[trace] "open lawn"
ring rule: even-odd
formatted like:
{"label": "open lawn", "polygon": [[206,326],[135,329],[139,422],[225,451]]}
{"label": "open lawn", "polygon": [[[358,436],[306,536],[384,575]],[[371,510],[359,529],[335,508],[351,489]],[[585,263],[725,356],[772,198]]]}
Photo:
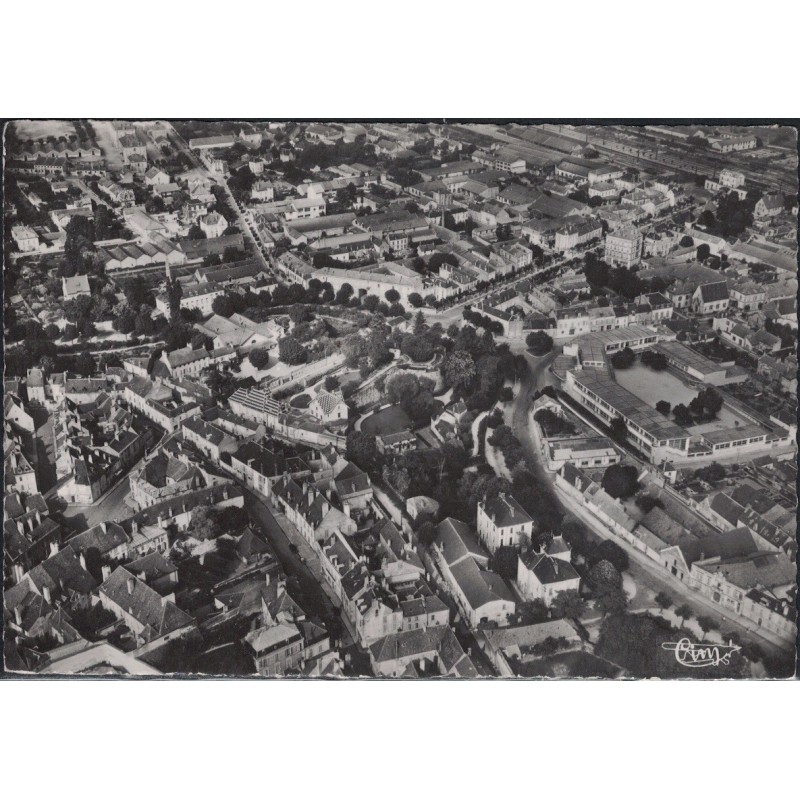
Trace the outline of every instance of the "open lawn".
{"label": "open lawn", "polygon": [[390,407],[370,416],[364,420],[361,426],[361,430],[372,435],[396,433],[405,430],[410,429],[412,424],[410,419],[404,410],[398,405]]}
{"label": "open lawn", "polygon": [[[362,380],[358,370],[346,370],[335,374],[341,385],[354,381],[360,382]],[[320,382],[324,384],[324,381]]]}
{"label": "open lawn", "polygon": [[71,122],[64,120],[20,120],[15,122],[15,127],[19,140],[30,140],[45,139],[51,135],[57,138],[62,136],[69,137],[76,134],[75,127]]}

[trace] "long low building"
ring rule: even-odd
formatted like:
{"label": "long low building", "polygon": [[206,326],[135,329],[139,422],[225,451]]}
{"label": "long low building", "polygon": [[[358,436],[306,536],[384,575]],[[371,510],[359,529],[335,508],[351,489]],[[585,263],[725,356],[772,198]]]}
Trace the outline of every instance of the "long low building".
{"label": "long low building", "polygon": [[605,437],[597,436],[590,437],[578,437],[550,439],[547,443],[547,453],[548,467],[552,470],[559,470],[567,461],[579,467],[605,467],[619,462],[621,457],[611,440]]}
{"label": "long low building", "polygon": [[117,245],[106,246],[98,249],[98,255],[107,271],[123,270],[160,264],[178,265],[185,263],[186,257],[182,250],[164,236],[154,235],[150,241],[134,242],[127,242]]}
{"label": "long low building", "polygon": [[598,331],[582,336],[569,345],[564,346],[564,355],[580,356],[580,362],[586,367],[601,367],[607,364],[610,356],[627,348],[636,351],[642,350],[652,346],[659,342],[660,336],[655,330],[639,325],[634,324],[626,327],[602,331]]}
{"label": "long low building", "polygon": [[713,385],[721,385],[726,382],[726,368],[710,360],[683,344],[676,341],[671,342],[667,341],[658,343],[653,349],[663,354],[671,366],[681,371],[691,378]]}
{"label": "long low building", "polygon": [[410,270],[404,270],[401,265],[389,261],[378,266],[361,270],[324,268],[315,270],[312,276],[323,282],[329,282],[336,292],[343,284],[348,284],[357,292],[361,289],[381,297],[390,289],[395,289],[400,295],[402,303],[407,304],[409,296],[416,293],[423,297],[433,295],[437,300],[442,299],[455,292],[444,283],[423,277]]}
{"label": "long low building", "polygon": [[617,383],[606,369],[585,368],[568,372],[566,376],[565,390],[608,426],[618,416],[624,420],[629,435],[638,449],[649,456],[652,463],[660,463],[666,460],[687,458],[691,436],[689,432],[671,422],[663,415]]}
{"label": "long low building", "polygon": [[219,148],[225,148],[233,146],[237,140],[235,136],[231,135],[218,135],[206,137],[194,138],[189,140],[189,147],[193,150],[199,150]]}
{"label": "long low building", "polygon": [[736,427],[704,432],[700,435],[703,442],[716,454],[723,456],[732,449],[738,449],[766,444],[770,434],[758,425],[751,424]]}
{"label": "long low building", "polygon": [[284,225],[284,232],[293,244],[308,243],[324,237],[334,237],[346,234],[355,220],[357,215],[350,213],[343,213],[315,217],[310,219],[293,219]]}
{"label": "long low building", "polygon": [[232,361],[236,356],[236,351],[229,346],[208,350],[201,348],[193,349],[190,345],[170,352],[163,352],[159,363],[163,365],[170,377],[176,378],[194,375],[198,375],[205,369],[215,365]]}
{"label": "long low building", "polygon": [[230,318],[214,315],[209,319],[200,323],[195,323],[195,328],[212,339],[214,348],[231,347],[241,350],[247,350],[257,347],[264,347],[270,349],[276,345],[280,334],[280,328],[273,323],[257,323],[239,314],[233,314]]}
{"label": "long low building", "polygon": [[345,437],[329,430],[309,415],[293,411],[283,413],[278,403],[267,390],[253,388],[245,390],[240,388],[235,391],[228,401],[231,411],[236,415],[254,420],[264,424],[274,435],[297,441],[324,446],[330,444],[343,450]]}
{"label": "long low building", "polygon": [[345,262],[361,258],[376,250],[372,234],[358,232],[317,239],[310,244],[312,250],[322,252],[337,260]]}
{"label": "long low building", "polygon": [[566,371],[564,390],[608,426],[617,418],[624,420],[630,441],[655,464],[667,462],[684,463],[691,461],[730,458],[746,453],[752,456],[776,447],[784,447],[792,442],[792,433],[782,429],[779,433],[769,430],[770,426],[757,424],[757,419],[742,412],[752,424],[718,427],[713,430],[697,431],[693,434],[671,421],[640,398],[617,383],[608,367],[587,367],[584,362],[582,367]]}

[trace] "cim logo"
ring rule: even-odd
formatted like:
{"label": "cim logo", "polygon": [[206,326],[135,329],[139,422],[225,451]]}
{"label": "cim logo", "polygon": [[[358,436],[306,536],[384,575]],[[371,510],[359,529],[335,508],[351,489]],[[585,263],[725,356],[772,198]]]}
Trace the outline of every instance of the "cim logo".
{"label": "cim logo", "polygon": [[685,667],[699,668],[730,665],[731,656],[742,648],[733,644],[725,645],[693,643],[687,638],[683,638],[676,642],[665,642],[661,644],[662,649],[674,652],[676,661]]}

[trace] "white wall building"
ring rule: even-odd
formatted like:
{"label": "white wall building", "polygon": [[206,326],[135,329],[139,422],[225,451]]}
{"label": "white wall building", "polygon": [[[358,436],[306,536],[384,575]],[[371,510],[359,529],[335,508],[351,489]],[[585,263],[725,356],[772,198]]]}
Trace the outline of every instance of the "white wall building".
{"label": "white wall building", "polygon": [[495,498],[484,502],[478,502],[477,521],[478,534],[481,541],[492,554],[500,547],[505,546],[519,547],[522,540],[526,537],[529,542],[533,532],[533,520],[512,496],[501,493]]}

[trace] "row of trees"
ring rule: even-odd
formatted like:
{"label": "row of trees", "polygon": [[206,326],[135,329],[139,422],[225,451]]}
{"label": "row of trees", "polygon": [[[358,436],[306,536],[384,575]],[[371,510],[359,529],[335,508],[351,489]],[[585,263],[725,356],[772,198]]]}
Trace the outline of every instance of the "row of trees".
{"label": "row of trees", "polygon": [[89,270],[102,271],[102,265],[94,257],[96,250],[94,242],[125,236],[128,232],[125,227],[105,204],[96,204],[92,217],[77,215],[72,218],[65,229],[66,236],[64,258],[59,267],[59,277],[71,277],[77,274],[84,274]]}
{"label": "row of trees", "polygon": [[497,427],[489,437],[487,441],[489,445],[497,448],[501,453],[507,468],[512,471],[517,465],[524,463],[524,454],[520,443],[509,426],[504,424]]}
{"label": "row of trees", "polygon": [[494,334],[503,334],[503,327],[502,323],[476,311],[466,308],[463,310],[463,319],[472,325],[483,328]]}
{"label": "row of trees", "polygon": [[666,357],[663,353],[651,350],[646,350],[641,354],[640,359],[642,364],[656,371],[662,371],[666,370],[668,366],[668,362]]}
{"label": "row of trees", "polygon": [[[640,360],[642,364],[656,371],[662,371],[668,369],[668,362],[666,356],[662,353],[651,350],[646,350],[640,355]],[[616,369],[626,369],[630,367],[635,363],[636,355],[634,351],[627,346],[622,350],[613,354],[611,358],[611,364]]]}
{"label": "row of trees", "polygon": [[626,499],[634,495],[638,487],[638,471],[635,466],[614,464],[607,467],[604,473],[601,483],[603,490],[613,498]]}
{"label": "row of trees", "polygon": [[243,508],[232,507],[218,508],[210,506],[198,506],[192,511],[191,526],[190,531],[195,538],[202,540],[215,539],[229,533],[238,534],[249,522],[248,512]]}

